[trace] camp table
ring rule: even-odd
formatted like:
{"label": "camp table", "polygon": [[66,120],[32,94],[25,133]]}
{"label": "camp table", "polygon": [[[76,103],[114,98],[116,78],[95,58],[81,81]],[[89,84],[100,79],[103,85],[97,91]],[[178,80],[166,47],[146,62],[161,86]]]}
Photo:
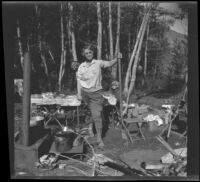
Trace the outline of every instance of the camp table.
{"label": "camp table", "polygon": [[[42,95],[38,95],[35,98],[33,94],[31,97],[31,104],[34,104],[38,107],[36,108],[41,107],[45,110],[44,112],[46,113],[44,118],[48,120],[44,122],[45,129],[46,128],[48,128],[48,123],[53,120],[57,122],[62,129],[64,129],[64,126],[61,124],[56,115],[59,113],[60,109],[64,108],[65,107],[72,107],[73,111],[75,108],[77,112],[77,123],[79,126],[79,107],[81,104],[81,102],[73,95],[69,95],[62,97],[56,96],[58,97],[52,97],[48,98],[46,97],[42,97]],[[52,110],[53,107],[53,112]],[[66,124],[67,126],[67,121]]]}

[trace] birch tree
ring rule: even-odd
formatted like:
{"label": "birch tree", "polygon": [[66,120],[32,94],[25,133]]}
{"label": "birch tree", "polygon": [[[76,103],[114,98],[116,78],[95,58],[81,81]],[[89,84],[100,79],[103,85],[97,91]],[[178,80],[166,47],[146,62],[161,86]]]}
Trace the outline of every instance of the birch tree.
{"label": "birch tree", "polygon": [[22,45],[21,38],[21,34],[19,22],[19,19],[17,19],[17,37],[19,52],[20,60],[22,71],[23,69],[24,58],[23,54]]}
{"label": "birch tree", "polygon": [[131,31],[129,27],[128,38],[128,59],[130,59],[131,55],[131,35],[130,31]]}
{"label": "birch tree", "polygon": [[63,17],[63,5],[61,2],[60,12],[61,16],[60,14],[60,22],[61,38],[61,58],[60,65],[59,78],[58,83],[59,91],[61,91],[62,87],[62,79],[64,75],[65,70],[66,58],[66,50],[64,44],[65,39],[64,32]]}
{"label": "birch tree", "polygon": [[78,61],[77,57],[76,46],[76,40],[74,31],[73,18],[73,7],[71,3],[68,3],[70,16],[69,19],[69,33],[71,42],[71,46],[73,61],[77,61],[76,62]]}
{"label": "birch tree", "polygon": [[141,36],[138,46],[137,52],[135,58],[134,64],[132,69],[132,73],[131,80],[128,92],[127,100],[127,104],[128,104],[129,98],[132,91],[134,87],[136,78],[136,70],[138,65],[140,52],[142,45],[143,40],[146,29],[147,24],[148,22],[150,11],[151,10],[149,10],[145,19],[144,23],[144,27],[143,27]]}
{"label": "birch tree", "polygon": [[109,26],[108,24],[109,28],[109,38],[110,52],[110,60],[114,59],[113,58],[113,42],[112,27],[112,15],[111,2],[109,2]]}
{"label": "birch tree", "polygon": [[35,4],[35,9],[37,20],[37,28],[38,34],[37,34],[39,47],[39,51],[42,62],[45,70],[45,73],[48,77],[48,69],[45,56],[43,48],[42,38],[40,33],[41,29],[40,16],[40,10],[37,4]]}
{"label": "birch tree", "polygon": [[[120,42],[120,13],[121,15],[120,7],[120,3],[118,3],[117,14],[117,32],[116,39],[115,52],[115,56],[117,56],[117,55],[120,50],[119,51],[120,45],[119,47],[120,43],[119,40]],[[117,64],[115,64],[112,68],[112,76],[115,81],[117,78]]]}
{"label": "birch tree", "polygon": [[102,55],[102,27],[101,12],[101,7],[99,2],[97,2],[97,11],[98,25],[98,29],[97,44],[97,59],[101,59]]}
{"label": "birch tree", "polygon": [[145,21],[147,14],[145,14],[142,21],[137,37],[134,47],[129,63],[128,68],[126,74],[125,80],[124,91],[125,94],[128,94],[128,88],[129,82],[131,75],[131,70],[134,58],[135,58],[135,55],[138,47],[139,41],[141,37],[142,32],[145,22]]}
{"label": "birch tree", "polygon": [[[71,67],[73,70],[75,69],[77,69],[72,66],[78,67],[78,61],[76,47],[76,38],[74,30],[74,26],[73,11],[73,7],[71,3],[68,3],[69,11],[69,16],[68,27],[68,31],[69,47],[72,58]],[[74,72],[73,71],[71,78],[72,78],[71,84],[71,88],[72,90],[75,86],[76,82],[76,76]]]}
{"label": "birch tree", "polygon": [[109,47],[108,49],[109,46],[107,40],[107,36],[106,31],[104,26],[103,31],[103,37],[105,38],[104,45],[105,50],[104,48],[105,52],[105,59],[108,60],[110,56],[109,55]]}
{"label": "birch tree", "polygon": [[147,71],[147,58],[148,44],[149,31],[149,27],[150,21],[149,19],[147,26],[146,39],[145,49],[144,60],[144,71],[143,75],[144,73],[143,81],[142,85],[144,85],[146,77]]}

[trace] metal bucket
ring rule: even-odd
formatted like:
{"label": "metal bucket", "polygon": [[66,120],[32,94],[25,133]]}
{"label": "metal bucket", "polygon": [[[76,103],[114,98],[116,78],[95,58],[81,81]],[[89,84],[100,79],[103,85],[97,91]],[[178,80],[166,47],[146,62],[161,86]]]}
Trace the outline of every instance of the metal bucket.
{"label": "metal bucket", "polygon": [[64,153],[70,150],[70,148],[71,150],[73,146],[74,134],[71,132],[64,132],[60,131],[56,133],[55,136],[55,148],[57,152]]}

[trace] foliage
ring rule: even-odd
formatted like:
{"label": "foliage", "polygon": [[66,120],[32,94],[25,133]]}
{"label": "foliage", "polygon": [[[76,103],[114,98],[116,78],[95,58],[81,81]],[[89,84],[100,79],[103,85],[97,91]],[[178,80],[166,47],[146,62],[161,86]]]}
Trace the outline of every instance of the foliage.
{"label": "foliage", "polygon": [[188,62],[187,53],[187,44],[183,41],[176,39],[174,42],[173,47],[171,52],[172,54],[172,60],[170,68],[169,67],[170,71],[169,78],[175,80],[179,79],[183,79],[184,77],[185,71],[187,68],[187,60]]}
{"label": "foliage", "polygon": [[[67,52],[66,57],[66,69],[63,83],[68,84],[74,74],[74,70],[68,65],[71,65],[72,57],[69,50],[68,40],[67,25],[69,18],[69,13],[67,5],[67,2],[58,2],[54,3],[36,3],[40,12],[39,20],[36,15],[34,3],[24,3],[16,6],[16,16],[19,20],[21,30],[22,44],[23,51],[26,51],[29,45],[32,58],[33,65],[37,73],[38,71],[43,69],[39,55],[38,42],[37,37],[40,33],[42,42],[42,50],[46,58],[49,70],[58,73],[59,69],[61,52],[60,23],[60,3],[63,3],[64,7],[63,13],[64,17],[65,44]],[[172,51],[164,35],[169,29],[169,25],[173,24],[175,18],[181,18],[181,14],[174,12],[170,12],[159,7],[159,3],[155,3],[151,14],[150,21],[147,58],[148,59],[147,74],[149,77],[154,76],[155,64],[157,67],[157,76],[167,75],[172,71],[176,75],[181,75],[182,66],[187,62],[186,56],[179,52],[180,46],[178,42],[174,43],[174,50]],[[97,43],[97,31],[98,27],[97,20],[97,11],[96,2],[72,2],[73,10],[73,27],[76,38],[76,50],[79,63],[83,62],[83,58],[81,54],[81,49],[84,44],[91,43],[96,47]],[[123,74],[127,69],[129,58],[129,51],[133,50],[139,29],[144,13],[145,3],[127,2],[123,2],[121,6],[120,49],[123,56],[122,62]],[[101,2],[101,11],[103,27],[104,31],[102,45],[102,58],[106,60],[106,53],[109,52],[108,6],[108,2]],[[112,12],[113,44],[115,45],[116,40],[117,18],[117,3],[112,2]],[[145,38],[142,45],[140,65],[143,66],[144,62]],[[15,63],[16,67],[20,67],[17,44],[16,42],[15,50],[16,58]],[[130,50],[128,46],[128,38],[129,32],[131,41]],[[172,16],[168,20],[161,18],[164,16]],[[184,13],[185,6],[181,4],[182,12],[180,13]],[[106,70],[104,76],[107,78],[109,70]],[[40,30],[37,29],[38,21],[40,22]],[[168,59],[166,55],[170,55]],[[170,64],[172,68],[168,68]],[[171,60],[174,57],[171,65]]]}

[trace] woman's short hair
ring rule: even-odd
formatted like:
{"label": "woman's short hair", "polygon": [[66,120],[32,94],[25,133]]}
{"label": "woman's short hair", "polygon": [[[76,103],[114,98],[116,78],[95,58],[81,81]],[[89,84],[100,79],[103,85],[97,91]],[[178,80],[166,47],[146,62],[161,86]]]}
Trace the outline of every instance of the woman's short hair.
{"label": "woman's short hair", "polygon": [[94,49],[93,45],[89,44],[87,45],[85,45],[82,49],[82,53],[81,51],[82,56],[86,56],[85,55],[84,51],[87,49],[92,51],[94,54]]}

